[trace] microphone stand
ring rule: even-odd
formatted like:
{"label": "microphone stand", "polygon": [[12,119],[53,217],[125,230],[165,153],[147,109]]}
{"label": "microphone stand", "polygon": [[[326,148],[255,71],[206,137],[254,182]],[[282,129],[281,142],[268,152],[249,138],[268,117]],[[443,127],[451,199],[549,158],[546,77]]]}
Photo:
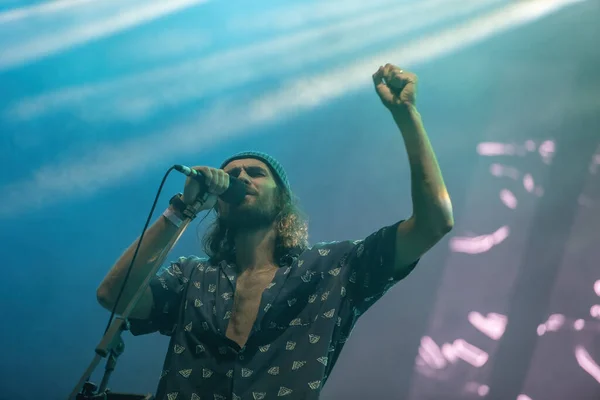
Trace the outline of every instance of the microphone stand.
{"label": "microphone stand", "polygon": [[[129,330],[129,323],[127,319],[148,287],[151,280],[159,270],[170,251],[177,242],[191,221],[200,210],[208,197],[208,193],[203,196],[185,210],[184,219],[173,237],[154,261],[151,271],[136,292],[120,316],[116,316],[96,347],[94,357],[69,396],[67,400],[153,400],[155,396],[115,393],[111,392],[107,387],[110,376],[116,367],[117,359],[124,351],[124,343],[121,335],[123,331]],[[99,386],[89,381],[92,374],[99,364],[102,358],[107,358],[104,375]]]}

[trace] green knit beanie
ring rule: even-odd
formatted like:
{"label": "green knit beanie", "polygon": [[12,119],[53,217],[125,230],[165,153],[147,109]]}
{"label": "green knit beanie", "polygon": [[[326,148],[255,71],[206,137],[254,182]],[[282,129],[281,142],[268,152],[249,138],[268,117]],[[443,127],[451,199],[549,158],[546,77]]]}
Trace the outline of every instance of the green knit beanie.
{"label": "green knit beanie", "polygon": [[221,164],[220,169],[224,168],[227,164],[234,160],[251,158],[259,160],[263,162],[268,165],[272,172],[280,181],[288,192],[291,192],[290,184],[288,180],[287,175],[283,167],[276,159],[269,155],[265,153],[257,151],[247,151],[238,153],[228,158]]}

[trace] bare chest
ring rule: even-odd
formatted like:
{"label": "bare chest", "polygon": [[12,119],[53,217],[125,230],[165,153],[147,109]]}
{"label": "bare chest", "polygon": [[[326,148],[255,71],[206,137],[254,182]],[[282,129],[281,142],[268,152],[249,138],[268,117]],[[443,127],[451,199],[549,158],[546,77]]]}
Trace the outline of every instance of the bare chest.
{"label": "bare chest", "polygon": [[232,314],[227,327],[226,336],[243,347],[247,340],[257,316],[263,292],[272,281],[277,270],[275,267],[274,269],[262,272],[244,272],[237,278]]}

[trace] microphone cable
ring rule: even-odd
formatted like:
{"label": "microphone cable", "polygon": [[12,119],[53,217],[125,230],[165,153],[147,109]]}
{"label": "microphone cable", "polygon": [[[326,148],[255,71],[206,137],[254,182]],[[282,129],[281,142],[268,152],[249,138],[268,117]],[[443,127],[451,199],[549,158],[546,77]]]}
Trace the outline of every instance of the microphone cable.
{"label": "microphone cable", "polygon": [[[129,278],[132,270],[142,242],[147,229],[151,221],[159,198],[169,174],[174,170],[176,166],[172,166],[167,171],[162,179],[152,205],[139,239],[121,287],[111,311],[111,312],[104,334],[108,331],[116,313],[116,311]],[[209,215],[208,211],[203,218],[198,222],[200,223]]]}

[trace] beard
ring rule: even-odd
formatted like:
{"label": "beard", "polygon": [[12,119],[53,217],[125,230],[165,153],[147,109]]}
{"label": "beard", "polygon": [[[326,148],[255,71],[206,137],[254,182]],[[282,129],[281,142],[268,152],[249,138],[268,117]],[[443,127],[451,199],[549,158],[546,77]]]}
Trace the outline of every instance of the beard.
{"label": "beard", "polygon": [[265,201],[265,199],[256,198],[252,205],[245,202],[236,206],[230,206],[225,214],[224,212],[220,218],[227,228],[234,230],[252,230],[264,228],[271,226],[277,217],[278,211],[274,201]]}

